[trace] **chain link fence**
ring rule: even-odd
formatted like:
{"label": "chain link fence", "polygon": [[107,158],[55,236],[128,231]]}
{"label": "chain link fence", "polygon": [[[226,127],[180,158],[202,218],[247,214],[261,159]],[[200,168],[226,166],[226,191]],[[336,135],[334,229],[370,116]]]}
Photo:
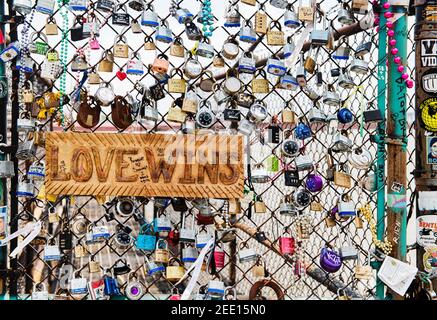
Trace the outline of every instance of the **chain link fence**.
{"label": "chain link fence", "polygon": [[[353,218],[337,221],[329,227],[326,222],[327,214],[337,205],[338,197],[347,192],[358,208],[369,202],[376,217],[376,194],[363,188],[360,182],[372,171],[348,168],[352,179],[351,188],[343,188],[326,179],[328,149],[333,143],[334,136],[329,125],[312,123],[312,137],[303,141],[305,155],[310,155],[315,169],[324,179],[323,190],[313,194],[313,201],[322,207],[314,211],[308,206],[296,216],[280,215],[280,202],[297,188],[285,186],[283,169],[294,163],[281,154],[281,144],[268,143],[268,125],[258,128],[247,140],[250,168],[263,163],[272,179],[266,183],[251,183],[246,179],[247,190],[252,189],[241,202],[241,213],[234,215],[227,200],[210,199],[211,208],[227,222],[232,221],[243,227],[234,229],[235,240],[221,244],[225,252],[225,266],[214,275],[205,270],[197,281],[196,291],[212,279],[219,278],[235,288],[239,298],[247,298],[251,286],[261,278],[255,271],[258,263],[264,264],[270,278],[280,285],[287,299],[337,299],[338,295],[327,287],[328,279],[324,284],[306,273],[305,269],[324,274],[319,263],[321,249],[328,244],[338,249],[350,243],[358,249],[358,260],[345,261],[339,272],[330,275],[330,279],[340,280],[364,299],[373,299],[376,275],[370,280],[355,279],[355,266],[368,264],[368,253],[373,247],[370,229],[365,220],[361,229]],[[30,293],[42,284],[57,298],[90,299],[90,294],[76,296],[61,288],[65,282],[65,265],[73,265],[75,277],[82,277],[89,281],[96,280],[109,273],[122,261],[129,265],[131,272],[116,276],[122,296],[133,274],[143,287],[142,299],[168,299],[175,291],[174,283],[167,280],[164,275],[150,278],[145,271],[146,257],[153,260],[153,255],[137,249],[133,243],[123,249],[117,246],[116,237],[121,226],[129,226],[133,239],[138,236],[140,226],[133,216],[123,217],[116,215],[114,220],[108,221],[108,212],[114,211],[114,204],[94,197],[75,197],[71,200],[61,197],[52,202],[36,198],[43,194],[41,181],[35,183],[35,197],[19,197],[19,211],[12,213],[11,219],[22,227],[30,221],[41,220],[43,224],[43,233],[24,249],[18,260],[19,275],[17,289],[20,299],[30,299]],[[133,33],[132,28],[113,25],[111,19],[113,13],[96,10],[97,1],[88,1],[87,11],[68,11],[69,34],[77,17],[89,18],[92,12],[99,22],[99,50],[90,50],[88,39],[72,42],[69,35],[67,75],[65,92],[70,97],[82,79],[83,73],[71,71],[75,53],[82,52],[90,68],[98,68],[104,50],[112,50],[119,36],[125,36],[131,53],[136,53],[143,65],[144,72],[141,76],[129,75],[121,81],[116,71],[126,71],[129,59],[115,58],[113,73],[99,72],[100,80],[110,83],[115,93],[127,97],[129,93],[134,99],[142,96],[137,81],[147,87],[154,85],[157,79],[150,68],[157,54],[165,54],[169,56],[170,69],[182,69],[186,60],[170,55],[170,45],[155,40],[156,50],[144,50],[145,37],[154,38],[157,29],[143,26],[140,33]],[[364,126],[361,131],[362,98],[358,90],[340,88],[337,77],[332,77],[331,71],[336,68],[349,68],[352,59],[345,60],[335,59],[331,50],[323,47],[305,54],[313,56],[323,77],[323,85],[317,85],[316,75],[307,74],[307,83],[319,96],[315,101],[308,92],[298,88],[293,92],[276,87],[277,77],[268,74],[270,91],[265,94],[253,94],[267,105],[269,117],[264,121],[271,124],[274,116],[280,118],[284,108],[293,110],[302,121],[310,123],[309,112],[316,106],[327,115],[336,114],[338,107],[322,104],[320,97],[331,83],[355,116],[353,121],[344,127],[355,147],[369,150],[375,159],[376,145],[370,139],[376,132],[374,126]],[[64,127],[55,120],[57,113],[40,120],[42,131],[133,132],[152,133],[161,132],[180,133],[181,125],[167,120],[168,111],[180,94],[170,93],[164,85],[165,98],[155,103],[160,116],[156,123],[144,121],[139,113],[130,127],[125,130],[117,130],[112,121],[110,108],[102,107],[99,124],[90,129],[83,129],[76,121],[77,108],[71,101],[63,106]],[[364,109],[373,104],[376,109],[378,37],[371,28],[358,34],[340,39],[337,44],[349,44],[352,57],[356,47],[364,41],[372,41],[371,51],[364,59],[369,62],[369,72],[362,74],[352,73],[354,84],[362,88]],[[138,198],[134,202],[136,209],[150,221],[155,216],[169,217],[174,229],[181,229],[184,214],[186,227],[198,228],[194,217],[199,211],[187,200],[189,210],[182,214],[173,210],[171,204],[162,209],[153,206],[154,200]],[[246,231],[249,226],[263,232],[276,246],[287,228],[296,240],[296,252],[290,259],[286,259],[261,243]],[[224,28],[226,4],[220,1],[211,1],[215,28],[211,41],[217,54],[221,52],[224,41],[231,35],[238,34],[240,28]],[[151,1],[160,21],[166,21],[173,34],[182,38],[186,53],[193,49],[195,42],[187,39],[184,26],[169,14],[171,0]],[[256,13],[262,8],[270,21],[283,21],[284,11],[271,6],[268,1],[256,1],[256,5],[252,6],[239,2],[238,12],[245,21],[253,21]],[[65,226],[73,233],[73,249],[64,251],[61,261],[45,261],[43,248],[53,239],[58,245]],[[212,93],[197,89],[198,99],[210,101],[216,120],[214,131],[236,132],[223,117],[224,104],[218,105]],[[88,225],[103,224],[109,227],[111,237],[99,243],[86,243]],[[28,32],[31,43],[44,33],[48,16],[36,11]],[[333,29],[338,30],[343,26],[338,22],[338,2],[325,0],[316,2],[325,11]],[[283,47],[268,46],[266,39],[262,39],[253,51],[256,60],[260,61],[278,53]],[[58,35],[48,35],[48,46],[60,52],[62,29],[62,17],[57,3],[53,16],[57,23]],[[239,60],[225,60],[225,68],[215,68],[211,59],[198,57],[204,69],[211,70],[217,78]],[[242,244],[255,249],[261,258],[258,262],[240,262],[237,255]],[[43,147],[38,147],[36,159],[21,161],[19,167],[20,181],[34,161],[44,161],[45,156]],[[412,123],[409,127],[408,170],[411,173],[414,163],[414,132]],[[203,2],[182,0],[179,4],[193,13],[196,18]],[[286,36],[297,42],[306,26],[292,29],[281,26]],[[30,80],[40,70],[45,57],[33,53],[34,73],[26,75]],[[266,213],[254,213],[254,195],[262,197],[266,207]],[[185,244],[170,242],[169,248],[173,257],[180,257]],[[130,18],[141,22],[141,12],[133,10],[127,5],[129,1],[117,1],[126,7]],[[252,74],[239,74],[247,92],[251,93]],[[414,74],[414,44],[411,35],[412,49],[409,58],[408,74]],[[338,164],[347,164],[347,153],[335,153],[333,161]],[[99,86],[85,83],[83,87],[90,95],[94,95]],[[414,99],[413,92],[409,91],[409,114],[413,115]],[[47,90],[56,92],[60,91],[60,81],[56,80]],[[252,46],[240,41],[240,56]],[[411,174],[407,188],[411,199],[414,186]],[[19,144],[31,138],[31,134],[20,133]],[[27,22],[19,25],[17,31],[20,39]],[[188,81],[192,86],[200,83],[202,76]],[[303,186],[308,174],[305,170],[299,177]],[[86,249],[84,255],[76,253],[76,248],[81,245]],[[19,114],[31,111],[21,104]],[[282,140],[286,127],[279,122]],[[298,62],[289,68],[293,75]],[[273,292],[265,291],[264,296],[271,297]],[[12,100],[17,98],[16,92],[11,92]],[[16,130],[16,123],[11,123],[11,130]],[[206,227],[215,232],[214,224]],[[299,1],[291,4],[297,9]],[[185,288],[183,284],[177,287],[181,291]],[[248,111],[240,107],[243,114]],[[363,15],[355,15],[359,20]]]}

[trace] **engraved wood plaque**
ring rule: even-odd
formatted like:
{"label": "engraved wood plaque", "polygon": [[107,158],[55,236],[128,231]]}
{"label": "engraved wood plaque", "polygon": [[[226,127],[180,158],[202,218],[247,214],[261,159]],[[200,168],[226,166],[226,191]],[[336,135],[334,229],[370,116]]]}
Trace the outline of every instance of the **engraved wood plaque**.
{"label": "engraved wood plaque", "polygon": [[46,169],[45,188],[47,194],[60,195],[69,195],[171,197],[216,198],[238,198],[243,196],[244,180],[243,147],[243,135],[189,135],[167,134],[124,134],[100,133],[47,132],[46,137]]}

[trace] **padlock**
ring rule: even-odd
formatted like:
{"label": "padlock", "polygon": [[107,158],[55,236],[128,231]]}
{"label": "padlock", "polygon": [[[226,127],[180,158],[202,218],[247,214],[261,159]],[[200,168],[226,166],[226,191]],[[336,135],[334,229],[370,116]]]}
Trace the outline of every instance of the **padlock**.
{"label": "padlock", "polygon": [[290,35],[287,39],[285,46],[284,44],[283,55],[284,59],[286,59],[288,58],[294,53],[295,49],[295,45],[291,36]]}
{"label": "padlock", "polygon": [[355,279],[358,279],[362,281],[367,280],[369,280],[373,278],[373,269],[371,265],[371,256],[370,249],[367,256],[367,264],[365,265],[361,265],[358,258],[357,266],[356,264],[354,271],[354,275]]}
{"label": "padlock", "polygon": [[[0,178],[11,178],[15,176],[14,163],[13,161],[10,161],[10,157],[9,154],[7,154],[5,159],[4,160],[0,160]],[[0,146],[6,146],[6,144],[0,144]],[[1,155],[1,151],[0,153]]]}
{"label": "padlock", "polygon": [[137,276],[135,272],[131,272],[128,276],[128,280],[125,289],[125,294],[129,300],[140,300],[144,293],[143,287]]}
{"label": "padlock", "polygon": [[298,187],[300,184],[299,174],[298,170],[291,170],[289,169],[284,171],[284,183],[287,187],[288,186]]}
{"label": "padlock", "polygon": [[273,75],[278,76],[282,76],[286,73],[287,69],[285,66],[285,63],[279,59],[275,56],[273,56],[267,60],[266,67],[267,65],[267,72]]}
{"label": "padlock", "polygon": [[94,96],[100,104],[104,106],[108,106],[113,102],[115,98],[115,94],[113,90],[112,85],[108,82],[102,82],[96,92]]}
{"label": "padlock", "polygon": [[203,74],[200,79],[200,83],[198,84],[200,89],[205,92],[212,92],[216,82],[213,74],[212,71],[208,70],[206,70]]}
{"label": "padlock", "polygon": [[281,113],[282,123],[285,124],[295,124],[297,119],[296,114],[293,110],[287,109],[284,108]]}
{"label": "padlock", "polygon": [[[46,58],[42,64],[40,74],[41,78],[51,80],[53,81],[57,79],[62,72],[63,70],[60,62],[57,58],[57,52],[54,50],[52,50],[47,52]],[[56,59],[57,60],[54,60],[53,56],[53,52]],[[51,56],[52,54],[52,58],[48,58]]]}
{"label": "padlock", "polygon": [[321,250],[320,259],[320,265],[325,272],[333,273],[337,272],[341,267],[342,265],[342,261],[340,256],[338,252],[331,248],[327,246],[326,246]]}
{"label": "padlock", "polygon": [[296,69],[296,78],[299,85],[299,86],[304,87],[307,85],[306,75],[306,71],[304,66],[303,64],[304,60],[303,57],[303,53],[301,54],[300,63]]}
{"label": "padlock", "polygon": [[36,127],[36,124],[34,119],[30,118],[30,114],[27,112],[23,112],[19,117],[17,120],[17,131],[20,132],[31,132],[35,131]]}
{"label": "padlock", "polygon": [[252,26],[251,22],[247,20],[246,20],[240,30],[239,35],[239,40],[243,42],[250,43],[252,43],[256,42],[257,38],[257,35],[255,31]]}
{"label": "padlock", "polygon": [[213,256],[216,269],[217,270],[224,268],[225,262],[225,255],[226,255],[222,247],[221,242],[218,242],[215,247],[214,250]]}
{"label": "padlock", "polygon": [[77,17],[73,26],[70,30],[70,35],[71,41],[80,41],[84,39],[85,39],[85,37],[83,33],[83,22],[81,18],[79,17]]}
{"label": "padlock", "polygon": [[129,48],[127,44],[127,40],[125,36],[123,36],[117,35],[115,38],[113,48],[113,55],[114,57],[123,58],[128,58],[129,56]]}
{"label": "padlock", "polygon": [[89,46],[91,50],[98,50],[100,49],[100,45],[99,42],[95,36],[94,36],[90,38],[89,42]]}
{"label": "padlock", "polygon": [[130,24],[130,26],[132,33],[137,34],[138,34],[142,33],[142,29],[140,23],[139,24],[138,19],[135,18],[134,20],[133,18]]}
{"label": "padlock", "polygon": [[182,250],[182,256],[181,261],[185,264],[189,264],[193,263],[197,260],[198,254],[198,252],[194,245],[189,245],[188,243]]}
{"label": "padlock", "polygon": [[147,35],[145,36],[144,45],[144,49],[147,50],[156,50],[156,46],[153,40],[153,38]]}
{"label": "padlock", "polygon": [[[32,292],[31,296],[31,300],[49,300],[48,291],[47,291],[45,283],[42,282],[38,284],[42,288],[39,290],[37,290],[37,283],[34,283]],[[13,1],[16,2],[18,1]]]}
{"label": "padlock", "polygon": [[[340,166],[336,164],[335,169],[333,172],[333,180],[335,185],[346,188],[350,188],[351,186],[351,179],[350,175],[346,172],[342,171],[344,172],[338,171],[340,170]],[[342,168],[344,169],[345,167],[343,166]]]}
{"label": "padlock", "polygon": [[229,0],[225,12],[225,18],[224,27],[229,28],[234,27],[238,27],[242,26],[240,21],[241,17],[239,13],[239,7],[236,1]]}
{"label": "padlock", "polygon": [[151,252],[155,250],[156,244],[156,237],[153,233],[152,225],[150,224],[146,224],[142,225],[139,233],[136,240],[136,248],[142,250],[149,251]]}
{"label": "padlock", "polygon": [[222,54],[224,58],[231,60],[235,59],[239,54],[240,48],[239,49],[239,44],[235,37],[233,36],[229,36],[225,41],[222,48],[221,53]]}
{"label": "padlock", "polygon": [[159,25],[159,20],[158,16],[155,11],[153,5],[150,3],[149,3],[145,6],[141,19],[141,24],[146,26],[153,27],[158,27]]}
{"label": "padlock", "polygon": [[27,73],[32,73],[34,70],[34,64],[33,60],[28,53],[24,53],[23,55],[22,53],[17,63],[16,64],[16,69],[22,72]]}
{"label": "padlock", "polygon": [[[281,24],[277,21],[271,21],[270,25],[267,31],[267,43],[268,45],[277,46],[284,46],[285,44],[285,35],[281,28]],[[273,30],[273,28],[275,28],[278,30]]]}
{"label": "padlock", "polygon": [[308,5],[304,5],[302,4],[302,0],[299,0],[298,12],[298,16],[299,20],[307,22],[312,22],[314,19],[314,10],[312,4],[310,0],[306,0],[309,2]]}
{"label": "padlock", "polygon": [[283,255],[287,255],[291,256],[295,253],[296,247],[295,239],[294,238],[289,232],[288,228],[286,228],[283,235],[279,237],[279,245],[280,251]]}
{"label": "padlock", "polygon": [[102,241],[109,238],[110,237],[110,233],[108,228],[109,227],[103,224],[99,224],[101,225],[90,225],[92,234],[92,237],[93,241],[97,242]]}
{"label": "padlock", "polygon": [[237,255],[240,263],[249,262],[255,261],[258,260],[259,255],[256,252],[254,248],[250,248],[247,243],[248,242],[242,242],[238,248],[238,252]]}
{"label": "padlock", "polygon": [[175,287],[173,288],[172,289],[172,294],[169,298],[169,300],[174,301],[182,300],[181,299],[181,294],[180,294],[178,289]]}
{"label": "padlock", "polygon": [[213,45],[210,44],[210,42],[209,38],[203,38],[203,40],[199,42],[196,51],[196,55],[206,58],[210,59],[213,58],[215,53]]}
{"label": "padlock", "polygon": [[14,10],[25,16],[25,15],[29,14],[32,10],[33,5],[31,0],[14,0],[13,3],[13,7],[12,5],[13,10]]}
{"label": "padlock", "polygon": [[368,62],[362,59],[356,58],[354,58],[350,66],[350,70],[358,74],[366,75],[369,71],[369,67]]}
{"label": "padlock", "polygon": [[89,67],[89,65],[85,58],[85,57],[82,53],[78,53],[73,57],[73,61],[71,64],[71,71],[76,72],[82,72],[86,71]]}
{"label": "padlock", "polygon": [[[173,258],[169,259],[168,264],[166,268],[166,279],[171,282],[177,282],[184,276],[185,272],[183,265],[182,267],[182,262],[178,259],[176,258]],[[177,263],[177,265],[174,264]]]}
{"label": "padlock", "polygon": [[127,259],[121,258],[123,259],[118,259],[115,263],[113,267],[113,272],[115,276],[127,274],[131,271],[131,269],[129,265],[126,260]]}
{"label": "padlock", "polygon": [[157,263],[153,261],[148,261],[150,260],[146,257],[148,256],[144,256],[146,264],[145,265],[144,270],[145,268],[145,273],[149,276],[158,276],[164,272],[165,271],[165,267],[160,263]]}
{"label": "padlock", "polygon": [[223,90],[226,94],[231,95],[233,95],[239,92],[242,88],[242,84],[239,78],[238,71],[235,69],[228,69],[226,73],[226,78],[224,82],[223,83]]}
{"label": "padlock", "polygon": [[181,242],[192,243],[194,243],[196,240],[196,231],[194,228],[195,221],[195,217],[193,213],[192,218],[192,228],[189,228],[185,227],[185,221],[186,217],[184,213],[183,216],[181,224],[180,234],[180,238],[179,238]]}
{"label": "padlock", "polygon": [[170,220],[165,216],[160,216],[162,217],[156,217],[154,220],[153,230],[156,232],[163,233],[167,233],[171,231],[172,227]]}
{"label": "padlock", "polygon": [[43,259],[46,261],[59,261],[61,258],[61,253],[59,248],[54,239],[50,239],[48,242],[48,244],[44,246],[44,250]]}
{"label": "padlock", "polygon": [[308,155],[301,154],[295,158],[295,165],[297,170],[299,171],[303,171],[312,169],[313,165],[313,163],[312,158]]}
{"label": "padlock", "polygon": [[287,74],[285,74],[279,78],[278,79],[278,83],[277,81],[276,87],[282,89],[294,91],[297,90],[297,89],[299,85],[296,78],[291,75],[286,73]]}
{"label": "padlock", "polygon": [[189,19],[184,23],[185,25],[185,32],[189,40],[194,41],[199,41],[203,38],[202,33],[200,30],[194,23],[191,19]]}
{"label": "padlock", "polygon": [[88,269],[90,273],[96,273],[101,271],[101,267],[99,262],[93,259],[93,258],[95,258],[90,255],[88,258]]}
{"label": "padlock", "polygon": [[[312,46],[311,46],[307,56],[304,63],[304,67],[305,71],[306,71],[312,74],[314,73],[316,65],[316,61],[315,60],[312,56],[312,50],[313,50]],[[317,57],[317,54],[316,55]]]}
{"label": "padlock", "polygon": [[370,53],[372,46],[372,41],[366,41],[368,42],[363,42],[358,45],[355,49],[355,57],[360,58],[369,53]]}
{"label": "padlock", "polygon": [[72,249],[73,247],[73,234],[70,229],[68,225],[64,224],[64,225],[61,232],[60,231],[59,240],[59,246],[60,250],[64,251],[68,251]]}
{"label": "padlock", "polygon": [[352,78],[349,74],[347,70],[343,70],[343,68],[340,68],[340,73],[338,77],[338,82],[339,86],[345,89],[351,89],[355,86],[354,82]]}
{"label": "padlock", "polygon": [[[170,78],[168,81],[168,91],[171,93],[185,93],[186,89],[186,82],[184,78],[183,79],[183,74],[181,70],[179,69],[172,69],[170,73]],[[176,74],[178,77],[177,79],[175,76]]]}
{"label": "padlock", "polygon": [[158,54],[154,60],[151,70],[156,73],[162,73],[164,74],[168,72],[169,66],[169,61],[168,57],[164,54]]}
{"label": "padlock", "polygon": [[20,143],[19,144],[15,155],[17,159],[22,160],[29,160],[36,157],[36,153],[37,147],[34,142],[34,139],[27,139]]}
{"label": "padlock", "polygon": [[169,110],[167,114],[166,120],[169,121],[181,123],[184,123],[186,119],[187,115],[180,107],[175,105],[174,102],[173,103]]}
{"label": "padlock", "polygon": [[254,6],[256,5],[256,0],[240,0],[241,2],[249,5]]}
{"label": "padlock", "polygon": [[38,0],[36,5],[35,10],[44,14],[52,15],[54,12],[55,0]]}
{"label": "padlock", "polygon": [[340,96],[338,93],[339,92],[334,91],[334,88],[332,84],[328,84],[325,91],[324,92],[322,98],[322,102],[327,105],[332,106],[336,106],[340,105],[341,101]]}
{"label": "padlock", "polygon": [[88,14],[86,18],[86,22],[83,23],[83,33],[84,37],[88,37],[92,36],[96,37],[99,36],[100,32],[100,27],[101,29],[100,23],[96,16],[93,12],[92,12]]}
{"label": "padlock", "polygon": [[114,6],[114,1],[110,0],[98,0],[97,2],[96,9],[99,10],[106,12],[112,11]]}
{"label": "padlock", "polygon": [[255,14],[255,18],[254,29],[256,33],[264,35],[267,33],[267,25],[268,19],[267,15],[264,11],[263,9],[263,5],[262,4]]}
{"label": "padlock", "polygon": [[350,298],[346,293],[344,289],[339,288],[337,291],[337,294],[338,300],[350,300]]}
{"label": "padlock", "polygon": [[0,56],[0,60],[3,62],[7,62],[11,61],[17,57],[18,57],[19,53],[20,53],[19,44],[18,42],[11,42],[6,48],[1,51]]}
{"label": "padlock", "polygon": [[286,157],[292,158],[296,157],[299,153],[300,149],[300,145],[298,141],[292,137],[288,137],[283,140],[283,141],[281,145],[281,153]]}
{"label": "padlock", "polygon": [[330,37],[329,31],[326,27],[326,15],[320,11],[318,9],[317,11],[322,21],[323,21],[322,26],[320,29],[315,26],[313,30],[311,31],[310,40],[312,45],[315,46],[320,46],[327,45],[329,41],[329,35]]}
{"label": "padlock", "polygon": [[293,206],[298,209],[301,210],[305,208],[310,205],[312,198],[311,194],[305,189],[304,188],[300,188],[292,192],[292,198],[291,198]]}
{"label": "padlock", "polygon": [[353,144],[351,139],[347,138],[346,133],[344,133],[339,132],[334,135],[333,143],[331,147],[332,150],[336,152],[347,152],[351,150]]}
{"label": "padlock", "polygon": [[358,257],[358,252],[356,248],[352,243],[350,235],[346,230],[346,240],[342,246],[340,247],[339,252],[342,261],[352,260],[356,260]]}
{"label": "padlock", "polygon": [[71,9],[71,10],[76,11],[85,11],[87,8],[87,0],[71,0],[69,1],[69,5]]}
{"label": "padlock", "polygon": [[224,68],[225,64],[225,62],[221,54],[222,53],[218,53],[218,54],[214,56],[213,61],[213,67],[220,68]]}
{"label": "padlock", "polygon": [[255,124],[252,122],[246,119],[244,119],[240,121],[238,125],[238,132],[244,135],[249,136],[255,129]]}
{"label": "padlock", "polygon": [[267,211],[266,205],[265,204],[260,195],[258,195],[255,197],[254,210],[255,208],[255,213],[266,213]]}
{"label": "padlock", "polygon": [[171,29],[169,29],[167,21],[163,20],[161,23],[157,28],[155,35],[155,40],[158,41],[166,43],[171,43],[173,40],[172,32]]}
{"label": "padlock", "polygon": [[223,112],[223,119],[226,121],[237,122],[241,120],[241,113],[237,106],[236,107],[235,101],[231,101],[233,102],[227,104],[227,106]]}
{"label": "padlock", "polygon": [[173,56],[183,58],[185,55],[185,49],[184,47],[182,38],[180,36],[176,36],[170,46],[170,52],[169,54]]}
{"label": "padlock", "polygon": [[144,74],[143,65],[143,64],[138,53],[136,52],[134,52],[130,54],[127,66],[126,72],[127,74],[136,75],[140,75]]}
{"label": "padlock", "polygon": [[103,279],[104,283],[104,289],[103,291],[105,296],[116,296],[120,295],[120,291],[119,289],[117,280],[112,273],[110,274],[106,274]]}
{"label": "padlock", "polygon": [[[254,95],[247,92],[238,92],[235,97],[234,95],[234,100],[237,105],[240,106],[247,108],[248,108],[255,102],[256,98]],[[230,101],[225,101],[228,102]]]}
{"label": "padlock", "polygon": [[270,5],[271,5],[277,8],[282,9],[286,9],[287,5],[288,5],[288,1],[286,0],[271,0],[269,1]]}
{"label": "padlock", "polygon": [[340,197],[338,205],[338,215],[341,217],[347,217],[356,216],[355,204],[354,203],[350,198],[348,195],[345,194]]}
{"label": "padlock", "polygon": [[189,53],[184,65],[183,69],[184,75],[190,79],[194,79],[198,77],[202,74],[203,70],[202,64],[198,61],[197,56],[195,57],[190,53]]}
{"label": "padlock", "polygon": [[150,95],[150,96],[154,101],[158,101],[165,98],[165,94],[164,92],[163,85],[158,82],[153,85],[149,87]]}
{"label": "padlock", "polygon": [[94,67],[88,75],[88,84],[100,84],[101,80],[99,75],[96,71]]}
{"label": "padlock", "polygon": [[305,123],[301,122],[299,123],[298,123],[294,131],[295,137],[298,139],[304,140],[311,137],[312,135],[312,133],[311,128]]}
{"label": "padlock", "polygon": [[147,121],[150,121],[157,122],[160,116],[158,111],[153,103],[153,100],[147,99],[146,100],[148,101],[144,101],[144,98],[141,107],[141,119],[143,119]]}
{"label": "padlock", "polygon": [[206,293],[214,300],[221,300],[223,297],[225,293],[225,286],[219,275],[215,275],[217,276],[219,280],[214,280],[214,278],[210,280],[209,280],[207,289]]}
{"label": "padlock", "polygon": [[341,8],[338,10],[337,15],[338,18],[337,18],[340,23],[346,25],[350,25],[354,23],[354,18],[353,13],[350,8],[349,4],[343,1],[341,1],[340,4]]}
{"label": "padlock", "polygon": [[267,106],[265,102],[260,100],[256,100],[254,104],[250,107],[248,112],[247,115],[247,119],[255,123],[259,123],[263,121],[267,118],[268,115]]}
{"label": "padlock", "polygon": [[112,14],[112,25],[129,26],[130,24],[130,16],[127,10],[127,8],[125,4],[119,4],[115,6],[115,7]]}
{"label": "padlock", "polygon": [[201,226],[203,227],[199,227],[197,232],[195,246],[196,244],[196,248],[202,248],[207,244],[209,240],[213,238],[213,236],[208,230],[206,226]]}
{"label": "padlock", "polygon": [[253,80],[251,82],[252,93],[261,93],[266,94],[270,92],[269,83],[266,73],[263,69],[259,69],[255,72]]}
{"label": "padlock", "polygon": [[178,22],[178,23],[183,24],[189,20],[193,20],[194,16],[188,9],[179,7],[176,11],[174,15],[174,16]]}
{"label": "padlock", "polygon": [[45,33],[47,36],[52,35],[58,35],[58,27],[55,18],[52,16],[51,16],[47,18],[45,26]]}
{"label": "padlock", "polygon": [[364,170],[368,170],[371,165],[373,161],[373,158],[369,150],[363,147],[356,147],[348,156],[348,161],[350,165],[354,168]]}
{"label": "padlock", "polygon": [[306,188],[310,191],[314,193],[321,191],[323,188],[323,180],[321,175],[317,174],[317,172],[315,173],[308,174],[305,184]]}
{"label": "padlock", "polygon": [[333,58],[339,60],[348,60],[350,55],[350,51],[351,49],[347,43],[346,41],[346,44],[342,46],[338,46],[334,53],[332,55]]}
{"label": "padlock", "polygon": [[284,26],[294,29],[297,28],[299,28],[301,24],[299,20],[298,15],[293,9],[293,7],[292,5],[288,5],[284,15]]}
{"label": "padlock", "polygon": [[252,268],[252,272],[253,276],[258,277],[264,277],[266,276],[265,261],[262,257],[260,257]]}

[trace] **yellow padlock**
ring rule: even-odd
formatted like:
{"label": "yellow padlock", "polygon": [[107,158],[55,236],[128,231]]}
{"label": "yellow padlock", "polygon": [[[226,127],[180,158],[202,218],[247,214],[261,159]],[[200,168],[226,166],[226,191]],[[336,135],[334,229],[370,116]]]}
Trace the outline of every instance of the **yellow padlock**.
{"label": "yellow padlock", "polygon": [[[180,260],[176,258],[172,258],[168,261],[168,265],[166,268],[166,279],[171,282],[176,282],[178,281],[184,276],[185,272],[184,268]],[[176,263],[177,265],[174,264]]]}

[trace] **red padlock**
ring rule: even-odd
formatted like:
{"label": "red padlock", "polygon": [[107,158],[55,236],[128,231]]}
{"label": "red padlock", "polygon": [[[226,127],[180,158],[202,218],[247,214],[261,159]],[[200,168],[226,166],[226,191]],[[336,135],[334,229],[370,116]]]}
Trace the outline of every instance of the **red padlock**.
{"label": "red padlock", "polygon": [[295,239],[291,235],[287,236],[287,229],[286,232],[283,237],[282,235],[279,239],[280,250],[282,254],[293,255],[295,252]]}
{"label": "red padlock", "polygon": [[170,231],[167,238],[168,243],[172,246],[176,246],[179,242],[180,238],[180,235],[179,230],[175,229],[174,229]]}
{"label": "red padlock", "polygon": [[214,252],[214,258],[215,266],[217,270],[223,268],[225,263],[225,253],[219,244],[216,245]]}
{"label": "red padlock", "polygon": [[214,216],[206,216],[199,213],[196,215],[197,221],[197,225],[209,225],[214,224]]}

